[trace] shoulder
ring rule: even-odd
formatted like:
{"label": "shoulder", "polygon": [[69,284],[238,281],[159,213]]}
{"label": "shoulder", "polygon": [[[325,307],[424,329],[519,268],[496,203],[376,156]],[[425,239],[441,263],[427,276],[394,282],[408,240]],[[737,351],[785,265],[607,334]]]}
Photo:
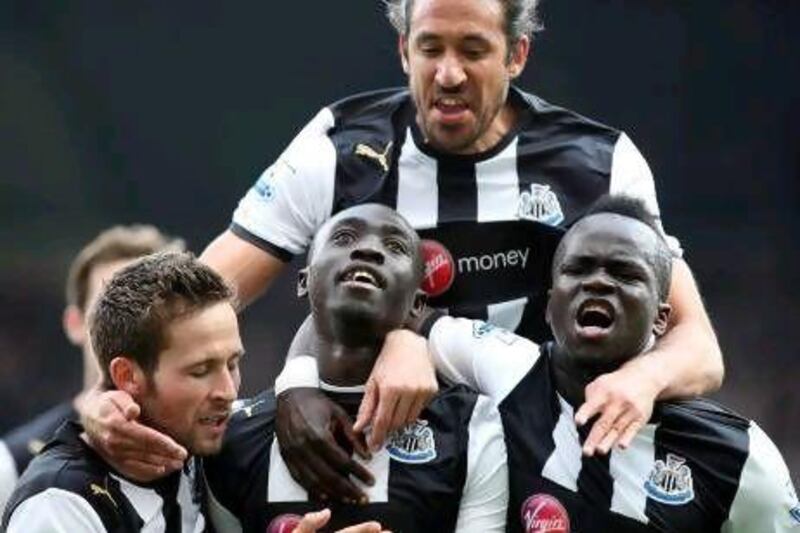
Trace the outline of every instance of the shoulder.
{"label": "shoulder", "polygon": [[[551,136],[551,140],[565,140],[570,138],[577,140],[590,141],[598,145],[606,145],[612,148],[622,134],[620,130],[599,122],[567,108],[552,104],[536,95],[514,88],[514,97],[525,103],[532,116],[532,120],[528,121],[520,135],[543,139],[545,135]],[[557,139],[552,139],[553,134]]]}
{"label": "shoulder", "polygon": [[392,88],[360,93],[346,97],[329,105],[328,107],[334,118],[337,127],[345,127],[368,126],[392,117],[396,112],[409,103],[410,97],[407,89],[399,88]]}
{"label": "shoulder", "polygon": [[20,471],[24,470],[31,458],[40,452],[53,435],[57,428],[66,420],[75,420],[77,416],[70,400],[55,406],[22,425],[8,432],[3,438]]}
{"label": "shoulder", "polygon": [[91,508],[98,516],[107,518],[116,516],[121,508],[122,496],[112,487],[108,470],[99,460],[73,444],[68,442],[55,442],[47,447],[42,453],[33,460],[20,479],[16,489],[8,503],[6,511],[10,515],[25,502],[35,498],[38,506],[55,507],[64,506],[64,512],[77,512],[82,508]]}

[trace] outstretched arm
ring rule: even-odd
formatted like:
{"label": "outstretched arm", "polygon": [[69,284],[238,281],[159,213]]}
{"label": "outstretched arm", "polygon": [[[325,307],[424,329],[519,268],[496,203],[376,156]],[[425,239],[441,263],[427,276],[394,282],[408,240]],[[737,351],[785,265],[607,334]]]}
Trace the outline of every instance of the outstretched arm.
{"label": "outstretched arm", "polygon": [[670,326],[667,332],[647,355],[634,359],[615,372],[601,376],[587,386],[585,393],[586,400],[576,414],[576,423],[585,425],[592,417],[599,416],[584,444],[584,453],[591,455],[597,452],[606,453],[616,444],[623,448],[628,446],[641,427],[649,421],[655,400],[695,396],[716,390],[721,384],[724,372],[721,352],[714,332],[689,267],[681,258],[674,261],[669,301],[672,311]]}

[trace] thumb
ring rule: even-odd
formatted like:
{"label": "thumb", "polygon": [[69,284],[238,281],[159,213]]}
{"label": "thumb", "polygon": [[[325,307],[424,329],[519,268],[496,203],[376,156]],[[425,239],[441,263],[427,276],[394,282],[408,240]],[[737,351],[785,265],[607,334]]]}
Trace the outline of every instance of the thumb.
{"label": "thumb", "polygon": [[320,511],[307,513],[303,517],[297,525],[292,531],[292,533],[313,533],[323,526],[329,521],[331,513],[327,508]]}

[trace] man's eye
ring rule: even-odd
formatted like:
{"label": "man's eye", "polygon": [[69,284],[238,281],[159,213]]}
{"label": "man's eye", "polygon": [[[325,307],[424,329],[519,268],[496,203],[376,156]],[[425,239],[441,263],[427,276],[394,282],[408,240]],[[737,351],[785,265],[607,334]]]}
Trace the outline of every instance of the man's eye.
{"label": "man's eye", "polygon": [[394,253],[401,254],[408,254],[408,248],[405,243],[397,239],[388,239],[385,244],[387,249]]}
{"label": "man's eye", "polygon": [[485,56],[485,51],[482,49],[468,49],[463,51],[463,55],[467,58],[471,60],[479,60]]}
{"label": "man's eye", "polygon": [[355,238],[355,234],[349,230],[340,230],[335,233],[332,237],[332,241],[337,245],[342,246],[346,246],[354,242]]}
{"label": "man's eye", "polygon": [[189,372],[189,375],[193,377],[200,378],[205,377],[209,372],[209,367],[206,365],[202,365],[204,366],[192,368]]}
{"label": "man's eye", "polygon": [[437,56],[440,52],[440,47],[434,46],[423,46],[419,48],[419,49],[422,54],[429,57],[433,57]]}

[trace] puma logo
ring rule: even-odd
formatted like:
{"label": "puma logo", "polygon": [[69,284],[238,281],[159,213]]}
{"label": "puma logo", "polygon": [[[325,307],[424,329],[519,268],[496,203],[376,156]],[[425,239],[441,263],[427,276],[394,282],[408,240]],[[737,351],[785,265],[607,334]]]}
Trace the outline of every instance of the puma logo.
{"label": "puma logo", "polygon": [[357,144],[355,148],[355,154],[375,161],[380,165],[384,172],[389,172],[389,166],[388,155],[392,147],[393,143],[389,142],[382,153],[377,152],[374,148],[366,144],[362,143]]}
{"label": "puma logo", "polygon": [[114,507],[118,507],[117,504],[108,490],[92,482],[89,487],[93,495],[98,496],[104,496],[108,498],[114,506]]}

